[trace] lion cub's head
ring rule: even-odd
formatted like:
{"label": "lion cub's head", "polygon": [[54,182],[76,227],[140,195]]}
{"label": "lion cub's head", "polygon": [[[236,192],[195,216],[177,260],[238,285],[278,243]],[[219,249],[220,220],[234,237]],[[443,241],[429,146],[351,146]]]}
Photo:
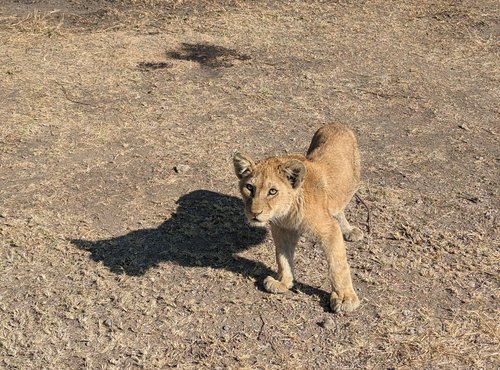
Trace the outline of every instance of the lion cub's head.
{"label": "lion cub's head", "polygon": [[300,160],[296,159],[274,157],[263,160],[259,162],[255,162],[249,157],[237,152],[233,159],[235,171],[237,176],[240,180],[239,185],[245,206],[245,214],[250,224],[254,226],[264,226],[268,221],[272,222],[277,221],[288,214],[305,177],[306,171],[304,164]]}

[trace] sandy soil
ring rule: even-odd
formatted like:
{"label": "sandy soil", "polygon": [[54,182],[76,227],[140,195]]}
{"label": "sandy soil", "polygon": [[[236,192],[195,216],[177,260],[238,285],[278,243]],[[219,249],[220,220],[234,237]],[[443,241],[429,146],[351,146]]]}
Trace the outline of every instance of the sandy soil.
{"label": "sandy soil", "polygon": [[[5,0],[0,7],[0,349],[0,368],[10,369],[386,369],[493,369],[499,367],[499,232],[498,211],[500,10],[496,1],[242,1],[80,0],[21,1]],[[333,315],[328,306],[329,283],[321,247],[306,235],[301,239],[296,261],[298,283],[290,294],[271,295],[263,291],[261,280],[275,270],[273,244],[266,230],[249,228],[244,221],[230,157],[238,149],[259,157],[288,152],[304,152],[316,128],[330,121],[342,121],[356,132],[363,157],[363,182],[359,194],[369,208],[353,200],[347,217],[366,232],[364,241],[347,244],[354,284],[363,303],[350,315]]]}

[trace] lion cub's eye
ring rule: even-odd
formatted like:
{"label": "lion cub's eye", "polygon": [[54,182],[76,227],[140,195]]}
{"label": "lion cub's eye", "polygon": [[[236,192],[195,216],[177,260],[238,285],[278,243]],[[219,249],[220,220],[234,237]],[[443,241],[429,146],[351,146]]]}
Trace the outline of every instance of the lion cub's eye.
{"label": "lion cub's eye", "polygon": [[277,194],[278,190],[273,188],[271,188],[268,193],[268,195],[272,196]]}
{"label": "lion cub's eye", "polygon": [[246,184],[245,188],[246,186],[246,190],[247,189],[251,192],[255,191],[254,190],[254,186],[250,184]]}

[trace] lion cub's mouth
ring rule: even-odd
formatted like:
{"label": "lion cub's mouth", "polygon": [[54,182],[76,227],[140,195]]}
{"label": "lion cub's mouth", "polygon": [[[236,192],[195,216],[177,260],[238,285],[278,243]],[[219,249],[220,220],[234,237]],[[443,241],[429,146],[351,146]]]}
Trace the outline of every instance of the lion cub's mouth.
{"label": "lion cub's mouth", "polygon": [[251,219],[253,220],[248,220],[248,223],[253,227],[265,227],[267,223],[268,222],[262,221],[258,221],[260,220]]}
{"label": "lion cub's mouth", "polygon": [[253,217],[247,215],[247,221],[250,226],[255,227],[265,227],[267,223],[267,220],[261,220],[257,218]]}

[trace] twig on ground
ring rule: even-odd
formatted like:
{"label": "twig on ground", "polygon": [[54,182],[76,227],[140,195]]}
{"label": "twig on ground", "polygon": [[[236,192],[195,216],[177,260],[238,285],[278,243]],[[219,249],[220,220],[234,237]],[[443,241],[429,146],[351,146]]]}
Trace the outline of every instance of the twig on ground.
{"label": "twig on ground", "polygon": [[68,93],[65,87],[60,83],[56,81],[55,82],[56,84],[60,86],[64,94],[66,99],[74,103],[79,104],[90,106],[96,106],[93,104],[76,100],[71,98]]}
{"label": "twig on ground", "polygon": [[372,229],[371,222],[371,212],[369,207],[368,206],[360,196],[356,193],[355,196],[358,201],[363,204],[367,211],[367,218],[366,222],[367,224],[368,234],[371,234]]}
{"label": "twig on ground", "polygon": [[257,338],[257,340],[260,340],[261,338],[262,333],[263,335],[263,331],[265,324],[265,322],[261,314],[259,314],[259,316],[262,322],[262,324],[259,331]]}
{"label": "twig on ground", "polygon": [[375,96],[384,98],[388,99],[393,98],[412,99],[419,100],[423,100],[424,98],[418,96],[410,95],[392,94],[385,93],[367,90],[365,89],[361,89],[357,88],[359,89],[354,89],[356,90],[364,93],[373,95]]}

